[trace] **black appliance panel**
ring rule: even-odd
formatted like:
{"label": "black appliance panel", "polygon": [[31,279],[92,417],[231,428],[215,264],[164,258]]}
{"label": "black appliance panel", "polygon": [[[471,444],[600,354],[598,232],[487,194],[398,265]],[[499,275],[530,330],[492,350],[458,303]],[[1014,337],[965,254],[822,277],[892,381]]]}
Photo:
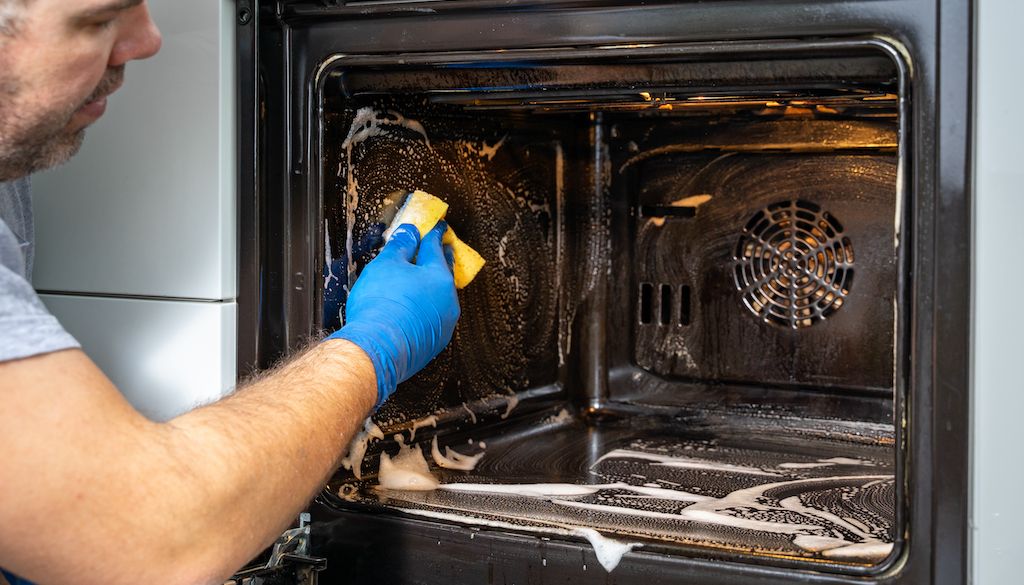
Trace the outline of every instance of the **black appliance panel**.
{"label": "black appliance panel", "polygon": [[[897,466],[898,515],[907,514],[908,547],[899,562],[873,580],[888,582],[962,582],[966,565],[962,496],[966,489],[964,425],[967,393],[956,389],[964,384],[966,321],[967,292],[958,286],[969,268],[966,130],[955,121],[966,119],[969,78],[970,3],[914,0],[815,3],[813,7],[794,1],[775,2],[769,10],[752,10],[749,3],[731,2],[601,9],[590,3],[561,11],[486,11],[487,2],[435,3],[431,9],[444,17],[410,17],[400,12],[417,5],[362,7],[303,2],[253,3],[242,0],[239,16],[242,57],[242,147],[244,152],[240,176],[243,185],[255,182],[255,198],[242,197],[242,257],[256,268],[243,271],[242,282],[257,283],[241,290],[240,313],[255,317],[240,323],[240,372],[256,363],[271,364],[284,347],[297,345],[320,320],[309,307],[305,275],[317,273],[315,228],[316,185],[308,182],[316,163],[306,155],[312,139],[307,122],[314,105],[303,97],[324,57],[337,52],[381,51],[416,61],[415,50],[477,50],[568,45],[593,47],[614,39],[626,42],[726,40],[778,37],[803,38],[804,50],[818,45],[822,36],[877,34],[893,39],[914,71],[905,96],[914,98],[903,143],[911,163],[904,170],[913,198],[902,243],[913,249],[913,279],[905,290],[912,307],[899,321],[910,328],[901,365],[912,366],[896,377],[897,412],[900,458],[908,467]],[[734,583],[756,579],[765,583],[851,581],[812,570],[775,570],[749,565],[643,553],[640,560],[625,563],[611,581]],[[460,527],[358,515],[360,524],[399,526],[417,551],[450,533],[461,538],[473,535]],[[479,536],[502,548],[488,558],[511,563],[536,549],[534,540],[497,532]],[[420,556],[442,582],[458,573],[458,556]],[[490,562],[489,575],[528,577],[507,569],[513,565]],[[349,517],[348,513],[318,508],[324,517]],[[947,391],[935,396],[934,385],[939,374]],[[401,582],[411,574],[400,570],[388,581]],[[736,404],[735,396],[727,393],[718,404]],[[611,378],[637,374],[614,369]],[[404,564],[389,557],[391,568],[402,569]],[[563,566],[557,574],[568,576],[572,568]],[[723,46],[707,42],[710,52]],[[659,377],[650,381],[669,389]],[[524,29],[538,33],[525,39]],[[465,34],[450,35],[453,26]]]}

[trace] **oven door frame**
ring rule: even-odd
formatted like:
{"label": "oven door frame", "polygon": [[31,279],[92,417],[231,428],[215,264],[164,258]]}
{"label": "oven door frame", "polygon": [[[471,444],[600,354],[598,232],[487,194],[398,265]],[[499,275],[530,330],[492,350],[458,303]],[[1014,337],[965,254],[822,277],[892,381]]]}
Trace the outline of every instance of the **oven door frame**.
{"label": "oven door frame", "polygon": [[[374,55],[416,53],[428,41],[438,50],[467,50],[467,39],[481,50],[513,45],[498,20],[523,27],[544,22],[547,30],[566,31],[559,38],[576,46],[605,47],[603,31],[620,30],[615,45],[649,42],[758,41],[780,37],[812,44],[824,37],[838,43],[866,35],[889,49],[906,68],[906,94],[913,95],[901,143],[910,147],[904,176],[908,217],[902,244],[909,251],[911,280],[905,283],[906,305],[899,328],[906,327],[905,368],[897,368],[896,388],[906,388],[904,409],[897,413],[896,428],[908,432],[901,444],[900,510],[905,510],[906,544],[899,555],[862,576],[726,562],[639,553],[648,569],[635,571],[627,561],[612,575],[618,583],[637,582],[656,567],[682,582],[735,583],[756,579],[779,584],[798,578],[809,583],[911,583],[963,583],[967,576],[969,364],[971,240],[970,161],[970,104],[972,7],[969,0],[865,0],[837,3],[783,1],[772,5],[772,13],[758,22],[749,7],[730,2],[628,8],[645,14],[626,14],[623,7],[603,3],[521,2],[519,12],[492,10],[491,1],[363,6],[323,6],[318,3],[239,0],[238,24],[240,145],[239,184],[239,373],[267,367],[317,334],[315,316],[320,198],[310,191],[313,163],[315,74],[324,59],[305,53],[311,31],[351,32],[333,53],[360,42],[358,30],[376,29],[361,42]],[[458,39],[403,37],[410,19],[436,20],[438,13],[473,30],[500,31],[483,43],[470,34]],[[491,539],[507,547],[532,549],[529,537],[497,533],[477,536],[478,546]],[[554,5],[577,7],[576,19],[546,11]],[[468,528],[443,525],[438,530],[470,533]],[[408,10],[429,6],[429,13],[410,17]],[[806,4],[815,4],[814,18],[807,19]],[[330,511],[341,521],[353,512]],[[677,26],[666,34],[661,18]],[[644,23],[656,29],[645,35]]]}

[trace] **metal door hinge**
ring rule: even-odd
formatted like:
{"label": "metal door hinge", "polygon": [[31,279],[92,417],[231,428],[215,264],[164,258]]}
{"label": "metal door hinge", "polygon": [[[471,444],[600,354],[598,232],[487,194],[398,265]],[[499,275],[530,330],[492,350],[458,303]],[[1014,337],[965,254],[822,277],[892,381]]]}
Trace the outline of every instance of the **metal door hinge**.
{"label": "metal door hinge", "polygon": [[307,513],[301,513],[299,519],[299,526],[283,533],[274,544],[269,559],[265,565],[242,570],[223,585],[317,585],[317,573],[325,569],[327,563],[325,558],[312,557],[308,555],[310,535],[309,521],[311,516]]}

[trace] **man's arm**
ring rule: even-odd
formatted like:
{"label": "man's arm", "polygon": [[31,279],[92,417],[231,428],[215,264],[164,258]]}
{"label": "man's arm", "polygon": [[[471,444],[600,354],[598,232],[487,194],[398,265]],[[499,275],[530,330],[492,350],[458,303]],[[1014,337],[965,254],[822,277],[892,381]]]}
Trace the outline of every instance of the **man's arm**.
{"label": "man's arm", "polygon": [[0,364],[0,566],[44,584],[153,582],[191,584],[220,582],[274,540],[322,485],[370,408],[446,346],[459,311],[454,285],[440,245],[443,226],[427,235],[420,248],[418,234],[398,233],[365,271],[350,294],[349,308],[362,307],[363,318],[350,309],[349,322],[337,338],[330,338],[226,399],[161,424],[142,418],[82,352],[71,350]]}
{"label": "man's arm", "polygon": [[43,583],[211,583],[221,581],[273,541],[323,483],[373,403],[377,393],[373,365],[359,348],[344,340],[329,340],[219,403],[199,409],[165,424],[152,423],[137,413],[86,356],[76,349],[0,365],[0,393],[3,409],[0,439],[4,452],[0,482],[0,558],[8,569]]}

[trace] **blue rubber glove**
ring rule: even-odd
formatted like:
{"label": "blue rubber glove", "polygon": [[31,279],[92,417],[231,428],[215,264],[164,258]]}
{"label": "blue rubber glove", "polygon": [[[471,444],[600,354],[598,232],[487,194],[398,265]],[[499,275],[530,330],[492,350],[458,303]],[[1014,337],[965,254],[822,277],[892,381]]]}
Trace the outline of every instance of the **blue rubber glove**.
{"label": "blue rubber glove", "polygon": [[374,366],[377,379],[377,409],[394,392],[398,384],[406,380],[423,368],[446,347],[452,336],[460,311],[451,267],[452,261],[451,251],[440,243],[448,225],[441,221],[420,242],[417,228],[407,223],[398,227],[376,258],[365,267],[348,296],[345,325],[327,339],[345,339],[357,345],[366,352]]}

